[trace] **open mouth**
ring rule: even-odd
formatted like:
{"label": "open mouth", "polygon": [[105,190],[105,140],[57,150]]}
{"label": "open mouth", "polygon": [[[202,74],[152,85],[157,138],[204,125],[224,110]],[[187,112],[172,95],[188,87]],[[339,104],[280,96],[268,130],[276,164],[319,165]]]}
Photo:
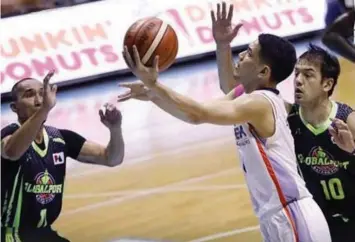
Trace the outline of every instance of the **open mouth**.
{"label": "open mouth", "polygon": [[297,88],[295,90],[295,94],[303,94],[303,91],[301,89]]}

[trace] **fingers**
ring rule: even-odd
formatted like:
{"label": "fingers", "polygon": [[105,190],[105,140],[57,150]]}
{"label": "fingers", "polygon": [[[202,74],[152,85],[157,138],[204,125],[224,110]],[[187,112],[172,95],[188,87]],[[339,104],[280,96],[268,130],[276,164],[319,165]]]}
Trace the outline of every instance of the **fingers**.
{"label": "fingers", "polygon": [[122,54],[129,68],[132,69],[136,66],[135,65],[131,56],[128,50],[128,47],[126,46],[124,46],[124,52],[123,50]]}
{"label": "fingers", "polygon": [[51,85],[51,92],[56,93],[57,91],[57,85],[53,85],[52,87]]}
{"label": "fingers", "polygon": [[133,49],[133,55],[134,61],[136,64],[136,65],[138,68],[142,66],[143,65],[139,56],[139,54],[136,46],[134,45],[132,49]]}
{"label": "fingers", "polygon": [[54,74],[55,72],[55,70],[50,70],[52,71],[49,71],[47,75],[45,77],[43,81],[43,83],[46,87],[47,86],[50,80]]}
{"label": "fingers", "polygon": [[122,102],[132,98],[133,96],[133,92],[132,94],[131,90],[130,90],[126,92],[117,96],[118,99],[117,100],[118,102]]}
{"label": "fingers", "polygon": [[212,24],[215,24],[216,20],[216,18],[214,10],[211,10],[210,12],[211,16]]}
{"label": "fingers", "polygon": [[226,19],[226,14],[227,16],[226,11],[226,3],[224,2],[222,2],[222,11],[221,15],[222,19]]}
{"label": "fingers", "polygon": [[233,13],[234,7],[232,3],[229,7],[227,18],[228,21],[231,21],[233,17]]}
{"label": "fingers", "polygon": [[158,73],[159,71],[159,56],[157,56],[154,58],[153,65],[153,66]]}
{"label": "fingers", "polygon": [[335,118],[334,118],[332,119],[331,119],[338,130],[347,130],[349,129],[347,124],[343,121],[339,119]]}
{"label": "fingers", "polygon": [[221,7],[219,3],[217,5],[217,20],[221,20],[222,16],[221,18],[221,10],[220,9]]}
{"label": "fingers", "polygon": [[118,85],[119,87],[130,88],[135,84],[133,83],[119,83]]}
{"label": "fingers", "polygon": [[108,103],[106,103],[103,111],[101,108],[99,111],[99,113],[101,121],[105,122],[106,121],[112,124],[114,124],[118,122],[121,118],[121,112],[117,109],[115,105]]}
{"label": "fingers", "polygon": [[238,33],[240,29],[243,25],[244,24],[240,23],[236,25],[233,30],[233,34],[235,37]]}

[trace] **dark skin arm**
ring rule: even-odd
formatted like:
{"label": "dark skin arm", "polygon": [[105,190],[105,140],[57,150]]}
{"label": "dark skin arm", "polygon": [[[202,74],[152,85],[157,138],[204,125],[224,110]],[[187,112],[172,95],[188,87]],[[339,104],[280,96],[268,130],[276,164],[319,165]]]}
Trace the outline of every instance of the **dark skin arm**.
{"label": "dark skin arm", "polygon": [[353,36],[353,30],[355,19],[355,10],[350,10],[336,19],[331,25],[327,27],[322,38],[322,42],[330,49],[336,52],[345,58],[355,63],[355,46],[348,41],[347,39]]}

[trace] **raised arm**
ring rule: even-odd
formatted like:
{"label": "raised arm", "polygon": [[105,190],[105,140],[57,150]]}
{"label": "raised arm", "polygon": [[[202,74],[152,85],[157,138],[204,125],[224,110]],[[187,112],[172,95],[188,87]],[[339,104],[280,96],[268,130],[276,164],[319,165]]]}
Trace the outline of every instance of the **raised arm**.
{"label": "raised arm", "polygon": [[158,57],[155,58],[153,67],[152,68],[144,66],[141,61],[136,46],[133,47],[134,61],[132,59],[126,46],[123,55],[128,65],[134,74],[157,96],[170,107],[165,111],[173,115],[177,112],[183,113],[188,119],[181,119],[192,124],[207,123],[225,125],[231,125],[241,123],[250,123],[255,127],[257,131],[265,129],[266,131],[259,135],[264,135],[265,133],[270,134],[274,127],[273,122],[266,122],[272,118],[272,108],[270,104],[265,98],[260,95],[245,95],[231,101],[222,100],[205,103],[200,103],[188,97],[184,96],[157,82],[158,72]]}
{"label": "raised arm", "polygon": [[[57,89],[56,86],[50,86],[49,82],[54,73],[54,71],[48,73],[44,79],[43,84],[43,102],[40,108],[19,127],[14,133],[3,138],[1,142],[2,156],[9,160],[16,161],[24,154],[31,144],[35,139],[37,135],[40,131],[51,109],[55,106],[56,102],[56,93]],[[16,110],[16,103],[12,103],[12,108]]]}
{"label": "raised arm", "polygon": [[351,10],[336,19],[325,31],[323,36],[322,41],[328,48],[336,52],[345,58],[355,63],[355,46],[350,43],[347,38],[353,35],[354,30],[353,29],[354,24],[355,20],[355,10]]}
{"label": "raised arm", "polygon": [[231,43],[233,39],[237,36],[239,30],[242,26],[242,24],[239,24],[234,27],[232,26],[233,10],[233,5],[230,5],[227,13],[227,7],[225,1],[221,4],[217,4],[217,14],[213,11],[211,11],[212,27],[213,36],[215,40],[216,44],[216,53],[218,69],[218,74],[220,83],[220,87],[222,91],[226,94],[233,90],[238,83],[234,76],[234,63],[232,54]]}
{"label": "raised arm", "polygon": [[84,141],[84,142],[76,159],[81,162],[86,163],[108,166],[116,166],[122,163],[124,158],[125,150],[125,146],[122,133],[121,124],[122,117],[120,112],[112,105],[106,104],[105,110],[100,110],[99,115],[100,113],[101,122],[109,129],[110,133],[110,139],[107,146],[103,146],[92,141]]}

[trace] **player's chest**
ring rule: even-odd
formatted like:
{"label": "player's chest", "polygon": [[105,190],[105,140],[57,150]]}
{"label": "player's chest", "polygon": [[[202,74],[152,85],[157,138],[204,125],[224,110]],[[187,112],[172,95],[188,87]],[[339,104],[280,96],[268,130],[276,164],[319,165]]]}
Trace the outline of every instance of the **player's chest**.
{"label": "player's chest", "polygon": [[299,131],[294,132],[295,149],[298,162],[303,170],[314,172],[320,175],[324,175],[328,176],[344,172],[346,173],[355,171],[354,159],[335,144],[332,141],[328,131],[326,131],[320,134],[316,135],[310,132],[305,129],[299,129]]}
{"label": "player's chest", "polygon": [[50,173],[53,177],[57,176],[61,176],[65,174],[66,164],[66,154],[65,150],[64,145],[59,145],[49,142],[47,147],[41,148],[34,146],[36,145],[31,145],[31,146],[26,153],[22,164],[23,168],[23,172],[26,178],[30,180],[31,178],[36,179],[35,177],[44,172]]}

